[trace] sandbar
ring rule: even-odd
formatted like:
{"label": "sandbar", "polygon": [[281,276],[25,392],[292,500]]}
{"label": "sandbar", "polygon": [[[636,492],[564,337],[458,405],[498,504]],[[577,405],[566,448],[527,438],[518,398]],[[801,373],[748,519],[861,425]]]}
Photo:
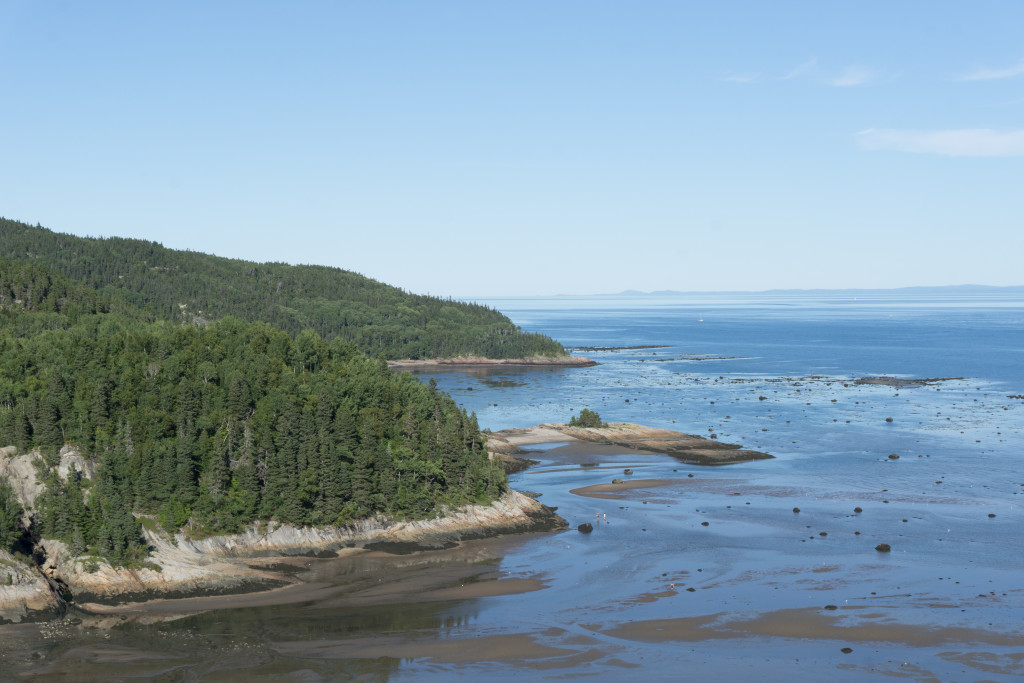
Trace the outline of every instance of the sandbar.
{"label": "sandbar", "polygon": [[661,479],[639,479],[624,481],[617,483],[597,484],[570,490],[570,493],[581,496],[594,498],[613,499],[619,499],[625,497],[615,494],[634,489],[646,489],[679,484],[681,480]]}

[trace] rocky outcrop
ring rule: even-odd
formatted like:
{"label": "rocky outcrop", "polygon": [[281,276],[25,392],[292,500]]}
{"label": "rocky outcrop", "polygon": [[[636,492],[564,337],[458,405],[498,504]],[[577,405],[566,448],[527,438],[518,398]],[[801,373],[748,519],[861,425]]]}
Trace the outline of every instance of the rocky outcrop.
{"label": "rocky outcrop", "polygon": [[329,555],[342,548],[366,548],[403,552],[452,546],[463,540],[500,534],[565,528],[565,522],[544,505],[511,489],[491,505],[476,505],[445,511],[444,515],[434,519],[413,521],[397,521],[381,516],[343,527],[303,528],[278,524],[256,524],[240,534],[191,539],[184,534],[171,537],[156,531],[145,532],[153,548],[145,569],[115,568],[104,562],[70,556],[65,545],[58,541],[43,541],[46,559],[41,568],[50,578],[65,585],[77,602],[90,601],[95,602],[231,592],[271,586],[294,580],[287,575],[254,566],[253,558],[299,555]]}
{"label": "rocky outcrop", "polygon": [[897,388],[913,388],[951,381],[965,379],[961,377],[923,378],[905,378],[886,376],[871,376],[859,378],[853,381],[855,385],[879,385]]}
{"label": "rocky outcrop", "polygon": [[522,445],[566,441],[578,441],[619,446],[635,450],[663,453],[688,463],[703,465],[718,465],[774,458],[768,454],[756,451],[743,449],[739,446],[684,433],[629,423],[612,423],[605,427],[572,427],[564,423],[546,423],[532,428],[505,430],[488,435],[488,449],[496,454],[513,455],[519,452]]}
{"label": "rocky outcrop", "polygon": [[[36,500],[43,491],[45,486],[38,475],[45,466],[44,457],[37,451],[19,454],[17,448],[10,446],[0,449],[0,479],[7,479],[24,511],[23,524],[27,528],[30,523],[31,510],[34,510]],[[72,467],[86,478],[91,479],[95,474],[96,467],[94,462],[80,454],[76,449],[70,446],[66,446],[60,449],[56,472],[65,480]]]}
{"label": "rocky outcrop", "polygon": [[34,568],[5,551],[0,550],[0,623],[17,622],[27,619],[48,618],[61,612],[62,608],[61,600],[48,583]]}

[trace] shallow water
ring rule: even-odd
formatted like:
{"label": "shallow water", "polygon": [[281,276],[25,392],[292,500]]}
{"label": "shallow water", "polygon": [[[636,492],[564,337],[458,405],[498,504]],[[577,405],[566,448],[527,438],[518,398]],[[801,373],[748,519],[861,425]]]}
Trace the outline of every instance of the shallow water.
{"label": "shallow water", "polygon": [[[566,419],[585,406],[606,418],[700,433],[773,454],[777,459],[712,468],[607,447],[551,444],[529,454],[542,464],[512,477],[514,487],[538,493],[572,524],[595,523],[594,533],[568,532],[472,542],[459,549],[396,558],[372,554],[347,559],[310,561],[308,598],[276,605],[222,608],[165,622],[130,616],[77,624],[0,626],[0,671],[13,675],[82,679],[160,675],[166,680],[295,680],[465,678],[643,677],[653,680],[754,677],[758,680],[866,680],[888,676],[913,680],[1016,680],[1024,676],[1024,540],[1022,536],[1024,401],[1007,397],[1024,393],[1024,302],[1008,298],[832,300],[793,296],[749,297],[709,295],[697,300],[504,300],[491,302],[523,326],[577,346],[660,345],[664,348],[585,352],[602,365],[580,369],[508,369],[428,373],[492,430]],[[656,480],[649,486],[598,499],[570,492],[614,479]],[[916,387],[853,384],[855,378],[876,374],[952,379]]]}

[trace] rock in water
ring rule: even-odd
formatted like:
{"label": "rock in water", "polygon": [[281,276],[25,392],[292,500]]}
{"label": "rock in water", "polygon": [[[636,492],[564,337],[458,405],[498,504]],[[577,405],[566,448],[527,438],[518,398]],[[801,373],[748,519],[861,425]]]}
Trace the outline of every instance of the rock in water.
{"label": "rock in water", "polygon": [[591,533],[593,530],[593,525],[590,523],[581,523],[577,528],[580,533]]}
{"label": "rock in water", "polygon": [[875,547],[876,551],[881,552],[891,552],[891,546],[887,543],[881,543]]}

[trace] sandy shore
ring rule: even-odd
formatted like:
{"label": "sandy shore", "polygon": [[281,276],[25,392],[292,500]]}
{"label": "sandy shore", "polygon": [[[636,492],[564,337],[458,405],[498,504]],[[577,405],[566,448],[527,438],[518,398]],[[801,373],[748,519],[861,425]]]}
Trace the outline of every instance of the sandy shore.
{"label": "sandy shore", "polygon": [[620,499],[624,497],[622,493],[630,490],[655,488],[680,484],[680,480],[664,479],[639,479],[624,481],[618,483],[598,484],[570,490],[570,493],[586,497],[609,499]]}
{"label": "sandy shore", "polygon": [[457,600],[520,594],[548,588],[543,576],[513,576],[491,569],[487,564],[541,532],[513,536],[503,536],[466,541],[456,548],[422,551],[407,555],[397,555],[382,551],[358,548],[344,549],[337,558],[260,558],[255,561],[291,581],[289,585],[247,593],[167,598],[160,597],[115,603],[78,602],[75,609],[96,616],[89,624],[102,627],[106,617],[152,623],[213,610],[270,607],[316,603],[319,609]]}

